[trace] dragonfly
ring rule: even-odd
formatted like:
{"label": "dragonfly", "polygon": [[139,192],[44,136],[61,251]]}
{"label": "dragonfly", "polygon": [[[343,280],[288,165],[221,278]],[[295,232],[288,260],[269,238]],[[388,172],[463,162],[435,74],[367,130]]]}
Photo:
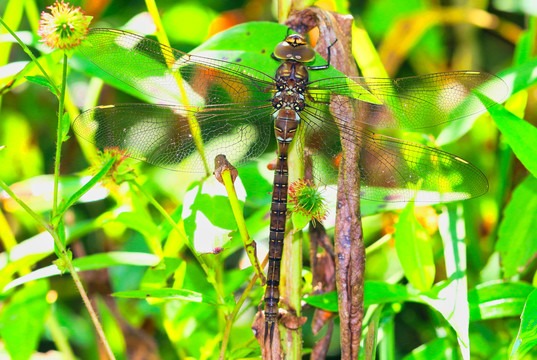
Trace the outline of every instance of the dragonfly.
{"label": "dragonfly", "polygon": [[[270,210],[269,263],[265,298],[265,337],[269,326],[271,335],[278,317],[280,268],[286,224],[288,184],[288,159],[290,146],[293,142],[302,162],[307,155],[312,161],[312,176],[318,184],[336,184],[339,170],[354,174],[360,183],[360,194],[346,194],[374,201],[456,201],[480,196],[488,190],[487,179],[480,170],[466,160],[438,149],[382,135],[367,129],[366,125],[383,128],[404,129],[426,128],[485,112],[493,103],[482,102],[476,92],[501,102],[506,98],[509,89],[501,79],[489,73],[476,71],[462,71],[439,73],[397,79],[335,76],[310,81],[310,74],[329,69],[330,55],[325,66],[310,66],[317,54],[301,34],[282,34],[282,41],[275,45],[272,57],[280,63],[272,75],[237,62],[184,53],[137,34],[120,30],[96,28],[90,30],[85,41],[79,49],[80,53],[105,72],[155,100],[154,104],[122,104],[98,106],[82,113],[73,123],[74,132],[101,148],[118,148],[131,157],[168,169],[192,172],[211,173],[207,160],[223,153],[236,168],[260,156],[267,148],[272,132],[276,138],[278,151]],[[344,147],[356,143],[360,148],[360,162],[341,170],[338,161]],[[350,121],[362,122],[359,127],[349,125],[349,109],[368,114]]]}

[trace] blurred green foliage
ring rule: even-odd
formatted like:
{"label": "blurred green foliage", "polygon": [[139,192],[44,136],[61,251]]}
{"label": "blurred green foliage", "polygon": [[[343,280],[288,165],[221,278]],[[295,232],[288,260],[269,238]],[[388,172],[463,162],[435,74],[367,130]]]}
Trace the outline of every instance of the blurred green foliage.
{"label": "blurred green foliage", "polygon": [[[371,68],[395,77],[451,70],[475,69],[498,73],[511,88],[512,98],[477,119],[465,119],[419,133],[401,134],[413,141],[440,147],[474,163],[487,175],[490,192],[479,198],[455,204],[405,208],[402,212],[384,204],[364,203],[362,210],[367,255],[365,293],[366,311],[382,303],[379,317],[366,316],[365,330],[371,321],[378,321],[378,359],[537,359],[535,331],[537,229],[537,171],[536,88],[536,11],[532,1],[476,1],[472,2],[423,0],[369,1],[354,3],[324,1],[318,5],[348,12],[359,20],[356,31],[362,44],[374,44],[378,53],[371,47],[355,48],[355,56],[365,75]],[[245,297],[229,335],[225,335],[226,320],[252,278],[226,197],[193,174],[168,171],[126,158],[121,168],[80,197],[76,194],[100,169],[94,147],[72,135],[63,145],[59,194],[64,205],[65,242],[71,247],[76,265],[101,318],[105,333],[117,358],[217,359],[225,336],[229,337],[226,359],[259,358],[261,352],[250,327],[264,291],[257,281]],[[95,359],[103,354],[88,315],[68,275],[59,276],[52,237],[4,193],[0,194],[0,357],[7,354],[15,359],[27,359],[36,352],[58,351],[67,358]],[[0,26],[0,179],[48,222],[51,211],[58,103],[47,86],[41,86],[40,73],[15,41]],[[174,48],[184,51],[227,51],[230,56],[244,56],[249,49],[266,49],[267,62],[257,65],[269,73],[273,40],[282,34],[256,34],[249,39],[217,38],[208,50],[203,44],[207,38],[238,23],[262,20],[275,22],[274,4],[266,0],[205,1],[163,1],[157,2],[165,30]],[[145,98],[113,77],[89,78],[99,74],[75,57],[69,63],[66,109],[72,122],[81,109],[100,104],[139,102]],[[268,220],[272,174],[265,166],[274,159],[275,139],[258,161],[238,169],[245,193],[241,200],[249,234],[257,243],[259,259],[267,252]],[[37,57],[57,84],[61,78],[60,52],[52,52],[37,40],[36,30],[40,12],[51,3],[42,1],[7,0],[0,2],[0,15]],[[107,2],[89,0],[79,4],[95,19],[92,26],[122,28],[152,35],[155,29],[143,1],[114,0]],[[303,298],[312,306],[337,313],[337,296],[334,292]],[[312,335],[310,319],[303,328],[305,349],[312,348],[324,333]],[[327,359],[340,359],[337,320]],[[305,260],[303,288],[312,289],[310,264]],[[325,225],[333,236],[335,205]],[[219,242],[206,235],[219,232]],[[252,23],[252,32],[265,28]],[[311,309],[303,313],[311,319]]]}

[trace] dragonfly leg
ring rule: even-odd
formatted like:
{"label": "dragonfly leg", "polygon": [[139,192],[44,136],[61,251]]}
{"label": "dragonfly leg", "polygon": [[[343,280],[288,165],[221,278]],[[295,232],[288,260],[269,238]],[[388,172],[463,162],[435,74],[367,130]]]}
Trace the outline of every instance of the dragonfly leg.
{"label": "dragonfly leg", "polygon": [[327,64],[323,65],[315,66],[311,66],[307,68],[310,70],[321,70],[329,68],[331,60],[331,47],[338,41],[337,38],[334,42],[327,47]]}

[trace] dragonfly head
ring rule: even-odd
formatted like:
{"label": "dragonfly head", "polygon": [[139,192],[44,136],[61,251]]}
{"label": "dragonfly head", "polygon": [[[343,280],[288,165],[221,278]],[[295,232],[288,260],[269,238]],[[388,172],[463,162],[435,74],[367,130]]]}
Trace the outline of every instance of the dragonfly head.
{"label": "dragonfly head", "polygon": [[284,41],[280,42],[275,48],[273,54],[277,59],[282,60],[294,60],[300,62],[309,62],[315,60],[315,52],[311,46],[307,43],[305,38],[301,35],[297,34],[291,34],[286,37]]}

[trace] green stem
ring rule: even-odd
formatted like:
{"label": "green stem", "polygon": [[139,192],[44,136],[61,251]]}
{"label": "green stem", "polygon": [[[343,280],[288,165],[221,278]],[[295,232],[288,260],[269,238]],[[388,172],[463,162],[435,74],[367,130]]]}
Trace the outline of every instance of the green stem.
{"label": "green stem", "polygon": [[37,59],[32,53],[30,50],[15,33],[11,29],[3,20],[0,16],[0,24],[2,24],[15,39],[26,53],[32,60],[40,70],[43,74],[44,76],[49,82],[54,89],[56,93],[57,97],[60,93],[61,92],[59,90],[52,79],[50,78]]}
{"label": "green stem", "polygon": [[0,178],[0,187],[16,202],[40,225],[51,235],[54,241],[55,245],[59,251],[60,257],[64,262],[71,275],[87,309],[93,322],[100,340],[101,340],[110,359],[115,359],[104,333],[101,325],[88,297],[84,289],[81,281],[75,269],[71,259],[68,255],[66,249],[57,232],[42,218],[36,213],[32,209],[13,193],[13,191]]}
{"label": "green stem", "polygon": [[[227,343],[228,344],[232,326],[242,306],[256,282],[258,277],[258,273],[254,273],[252,278],[243,292],[241,296],[235,305],[231,313],[228,317],[223,337],[222,342],[221,350],[219,360],[224,360],[227,347]],[[266,266],[268,262],[268,253],[262,263],[262,269]]]}
{"label": "green stem", "polygon": [[60,167],[61,147],[63,142],[62,129],[64,109],[64,106],[66,87],[67,65],[68,59],[67,55],[64,51],[63,63],[62,80],[60,96],[59,100],[58,121],[57,128],[56,151],[55,159],[54,178],[54,190],[53,201],[52,218],[54,219],[56,215],[57,211],[58,201],[58,194],[59,172]]}
{"label": "green stem", "polygon": [[249,236],[244,217],[232,180],[230,171],[226,169],[227,170],[222,171],[221,175],[228,194],[228,198],[243,242],[248,258],[263,286],[265,284],[266,280],[257,258],[256,247],[255,241]]}
{"label": "green stem", "polygon": [[70,197],[66,203],[62,205],[55,217],[53,219],[53,225],[56,226],[63,215],[68,209],[94,186],[100,180],[105,176],[112,167],[116,161],[116,158],[111,158],[105,165],[102,169],[85,184]]}

